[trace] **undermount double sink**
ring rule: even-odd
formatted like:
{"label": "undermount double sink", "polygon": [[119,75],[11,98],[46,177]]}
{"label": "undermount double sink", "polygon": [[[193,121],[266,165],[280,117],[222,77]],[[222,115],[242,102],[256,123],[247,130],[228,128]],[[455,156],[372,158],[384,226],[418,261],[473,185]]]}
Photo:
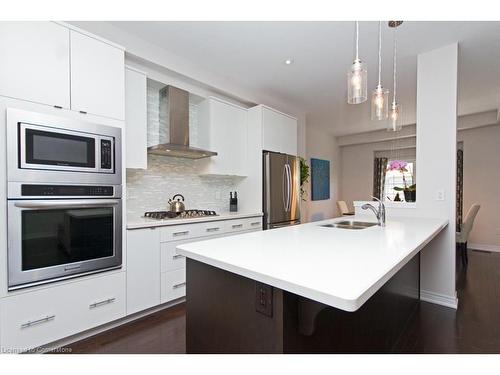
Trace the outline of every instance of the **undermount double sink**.
{"label": "undermount double sink", "polygon": [[331,228],[348,229],[352,229],[356,230],[365,229],[377,225],[377,223],[370,222],[352,221],[340,221],[338,222],[320,225],[322,227]]}

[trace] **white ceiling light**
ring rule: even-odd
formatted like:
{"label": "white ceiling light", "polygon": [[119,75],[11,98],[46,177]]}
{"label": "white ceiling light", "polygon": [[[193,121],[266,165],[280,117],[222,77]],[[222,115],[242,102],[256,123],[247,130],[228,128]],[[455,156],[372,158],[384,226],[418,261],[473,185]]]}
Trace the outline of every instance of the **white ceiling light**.
{"label": "white ceiling light", "polygon": [[393,28],[394,37],[393,52],[393,99],[389,113],[389,117],[387,125],[387,130],[396,132],[402,130],[402,110],[401,105],[397,103],[396,93],[397,65],[397,51],[396,28],[404,22],[402,21],[389,21],[389,27]]}
{"label": "white ceiling light", "polygon": [[378,46],[378,84],[376,88],[372,93],[371,106],[371,119],[380,121],[381,120],[386,120],[388,117],[388,99],[389,91],[383,88],[381,84],[381,67],[382,63],[381,52],[382,39],[381,28],[382,23],[383,22],[379,21]]}
{"label": "white ceiling light", "polygon": [[348,104],[359,104],[365,102],[367,99],[367,71],[364,65],[359,58],[359,28],[358,21],[355,22],[356,28],[356,43],[355,47],[356,53],[355,59],[347,75],[348,96],[347,100]]}
{"label": "white ceiling light", "polygon": [[287,59],[284,61],[285,65],[290,65],[295,61],[292,59]]}

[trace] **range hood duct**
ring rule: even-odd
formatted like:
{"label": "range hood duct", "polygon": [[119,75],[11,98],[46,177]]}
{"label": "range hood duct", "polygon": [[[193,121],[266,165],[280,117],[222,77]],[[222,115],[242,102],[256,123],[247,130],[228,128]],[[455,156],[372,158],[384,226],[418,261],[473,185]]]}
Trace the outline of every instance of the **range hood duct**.
{"label": "range hood duct", "polygon": [[[165,116],[169,129],[169,142],[156,145],[148,147],[148,153],[152,154],[175,157],[194,159],[199,159],[217,155],[216,152],[196,148],[189,145],[189,92],[172,86],[165,86],[160,92],[160,117]],[[160,122],[160,135],[162,131],[162,122]],[[162,104],[166,102],[166,106]]]}

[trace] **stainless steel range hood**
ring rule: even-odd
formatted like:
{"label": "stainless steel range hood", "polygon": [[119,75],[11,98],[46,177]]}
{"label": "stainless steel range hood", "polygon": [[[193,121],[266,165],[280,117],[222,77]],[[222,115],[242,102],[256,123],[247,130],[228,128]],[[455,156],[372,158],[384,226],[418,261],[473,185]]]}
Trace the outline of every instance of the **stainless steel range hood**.
{"label": "stainless steel range hood", "polygon": [[[168,124],[170,138],[168,143],[162,143],[148,147],[148,153],[167,156],[194,159],[199,159],[218,155],[215,152],[197,148],[190,146],[189,141],[189,92],[172,86],[167,86],[160,91],[160,116],[165,116],[165,123]],[[167,105],[162,105],[163,102]],[[160,127],[162,126],[160,121]]]}

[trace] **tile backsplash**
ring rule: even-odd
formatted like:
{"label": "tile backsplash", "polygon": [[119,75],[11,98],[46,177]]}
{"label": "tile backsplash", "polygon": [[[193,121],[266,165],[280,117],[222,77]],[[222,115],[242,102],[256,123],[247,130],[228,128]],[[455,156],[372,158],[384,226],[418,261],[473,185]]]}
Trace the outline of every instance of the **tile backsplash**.
{"label": "tile backsplash", "polygon": [[[229,212],[229,193],[236,190],[241,177],[229,176],[200,176],[205,160],[194,160],[154,155],[148,155],[148,170],[127,169],[126,181],[127,195],[127,217],[132,218],[142,216],[145,211],[168,210],[168,199],[178,193],[182,194],[185,198],[186,209],[201,209],[214,210],[218,212]],[[168,141],[168,125],[164,116],[160,115],[160,85],[153,81],[148,81],[147,105],[148,109],[148,146],[158,143],[159,138],[163,142]],[[190,143],[195,146],[197,142],[197,105],[193,102],[189,107],[190,125]]]}
{"label": "tile backsplash", "polygon": [[227,176],[204,176],[200,174],[202,160],[193,160],[154,155],[148,155],[148,170],[127,169],[126,183],[127,191],[127,216],[130,218],[142,216],[145,211],[168,210],[168,199],[178,192],[184,196],[186,209],[201,209],[214,210],[218,212],[229,212],[229,192],[237,189],[237,184],[241,181],[241,177]]}

